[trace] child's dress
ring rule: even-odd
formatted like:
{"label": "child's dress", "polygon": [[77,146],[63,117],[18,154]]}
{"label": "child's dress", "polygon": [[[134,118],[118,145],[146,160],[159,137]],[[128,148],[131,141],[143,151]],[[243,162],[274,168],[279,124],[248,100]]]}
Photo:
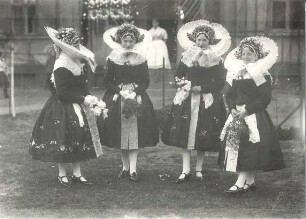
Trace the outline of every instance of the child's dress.
{"label": "child's dress", "polygon": [[[114,50],[109,56],[107,62],[107,72],[104,80],[104,84],[107,89],[103,99],[108,109],[108,118],[104,119],[99,117],[97,121],[101,140],[101,144],[109,147],[127,150],[131,150],[151,146],[155,146],[159,141],[159,135],[157,123],[152,103],[146,91],[149,85],[148,67],[146,59],[136,53],[127,53],[123,50]],[[137,109],[137,114],[134,114],[128,117],[124,114],[124,106],[125,102],[119,93],[122,90],[128,90],[130,94],[135,91],[136,95],[135,106]],[[128,58],[124,55],[127,54]]]}
{"label": "child's dress", "polygon": [[84,97],[89,94],[87,87],[86,75],[82,74],[81,64],[73,61],[70,57],[62,53],[56,61],[52,77],[56,86],[54,88],[52,92],[53,93],[43,108],[34,127],[31,138],[29,152],[33,159],[49,162],[65,163],[78,162],[92,158],[96,158],[99,154],[97,154],[94,145],[87,118],[85,114],[83,102],[84,102]]}
{"label": "child's dress", "polygon": [[222,97],[220,93],[225,83],[225,70],[223,66],[221,58],[212,54],[205,54],[198,61],[199,66],[192,66],[191,62],[193,53],[196,48],[192,48],[185,52],[178,66],[177,73],[178,78],[184,78],[191,81],[191,86],[201,86],[201,93],[195,93],[191,92],[187,98],[183,101],[181,105],[173,103],[169,115],[168,119],[163,128],[162,140],[165,144],[191,150],[195,150],[219,152],[220,148],[220,140],[219,138],[220,132],[224,124],[226,116],[226,112]]}
{"label": "child's dress", "polygon": [[267,112],[266,109],[271,100],[271,77],[267,74],[265,77],[266,82],[258,86],[256,85],[254,80],[249,76],[240,79],[236,78],[232,80],[232,85],[229,90],[227,96],[228,105],[230,110],[235,109],[239,110],[246,109],[248,116],[244,118],[242,122],[233,124],[231,116],[228,119],[222,132],[221,137],[223,141],[223,149],[221,154],[220,152],[219,163],[224,170],[235,172],[238,171],[250,171],[257,170],[270,171],[284,168],[285,166],[283,156],[275,129],[270,117]]}

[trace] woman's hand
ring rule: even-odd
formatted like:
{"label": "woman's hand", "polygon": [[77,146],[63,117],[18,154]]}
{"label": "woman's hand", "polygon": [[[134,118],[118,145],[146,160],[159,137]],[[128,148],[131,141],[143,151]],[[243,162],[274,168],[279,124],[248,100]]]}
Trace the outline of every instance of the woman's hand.
{"label": "woman's hand", "polygon": [[119,93],[124,99],[128,99],[130,94],[129,93],[126,89],[126,91],[122,91],[122,89]]}
{"label": "woman's hand", "polygon": [[194,86],[192,89],[193,92],[196,93],[200,93],[201,91],[201,86]]}
{"label": "woman's hand", "polygon": [[131,92],[133,93],[129,94],[128,98],[134,100],[136,97],[136,93],[135,92]]}
{"label": "woman's hand", "polygon": [[234,109],[231,110],[231,115],[232,115],[234,119],[239,112],[238,110]]}
{"label": "woman's hand", "polygon": [[93,98],[93,96],[91,95],[87,95],[84,100],[84,104],[88,106],[91,104],[92,104]]}
{"label": "woman's hand", "polygon": [[247,112],[245,109],[241,111],[236,114],[234,118],[236,118],[240,120],[242,120],[247,116]]}

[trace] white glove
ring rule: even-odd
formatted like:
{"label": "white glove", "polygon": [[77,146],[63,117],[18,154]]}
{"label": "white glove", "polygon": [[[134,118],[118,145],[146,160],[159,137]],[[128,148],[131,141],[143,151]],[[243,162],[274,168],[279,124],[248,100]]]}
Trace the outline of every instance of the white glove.
{"label": "white glove", "polygon": [[131,92],[133,93],[129,94],[128,98],[133,100],[134,99],[136,98],[136,93],[135,92]]}
{"label": "white glove", "polygon": [[125,99],[128,99],[129,97],[129,91],[127,90],[123,91],[120,91],[120,95]]}
{"label": "white glove", "polygon": [[84,100],[84,104],[88,106],[92,103],[92,96],[91,95],[87,95]]}

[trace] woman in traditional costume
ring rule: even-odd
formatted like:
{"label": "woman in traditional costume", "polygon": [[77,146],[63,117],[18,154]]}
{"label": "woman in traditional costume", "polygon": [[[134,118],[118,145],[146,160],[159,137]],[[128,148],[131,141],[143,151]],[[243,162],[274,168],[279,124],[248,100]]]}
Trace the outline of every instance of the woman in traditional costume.
{"label": "woman in traditional costume", "polygon": [[269,38],[255,36],[257,37],[247,37],[240,42],[239,46],[229,53],[225,61],[225,66],[228,72],[226,81],[230,84],[230,88],[227,94],[227,101],[231,113],[228,118],[223,129],[220,137],[224,144],[223,152],[220,153],[219,162],[225,171],[238,172],[238,178],[235,184],[225,192],[232,193],[239,193],[255,189],[254,173],[258,170],[269,171],[281,169],[285,167],[283,156],[273,123],[266,110],[271,100],[272,84],[272,78],[268,71],[277,60],[278,52],[278,48],[275,42]]}
{"label": "woman in traditional costume", "polygon": [[101,143],[106,146],[121,149],[121,154],[123,167],[118,177],[121,178],[129,177],[132,181],[138,181],[138,177],[136,168],[138,149],[149,146],[155,146],[159,140],[158,128],[153,106],[146,91],[149,85],[149,80],[147,60],[143,54],[151,40],[148,31],[138,28],[134,25],[125,23],[118,27],[112,28],[105,32],[103,37],[106,44],[113,49],[113,50],[107,58],[107,71],[104,80],[104,85],[107,89],[103,99],[106,103],[109,111],[107,120],[98,119],[99,128]]}
{"label": "woman in traditional costume", "polygon": [[98,157],[102,153],[100,141],[95,124],[89,123],[89,119],[95,122],[94,115],[85,109],[84,105],[92,105],[94,97],[89,94],[87,86],[87,80],[84,74],[82,60],[87,60],[90,64],[93,70],[95,69],[94,55],[88,50],[80,44],[80,39],[74,29],[70,28],[61,28],[57,31],[47,26],[46,31],[54,43],[58,56],[55,62],[52,75],[50,74],[50,82],[52,90],[52,95],[44,106],[34,127],[32,134],[29,152],[33,159],[48,162],[57,162],[59,170],[58,179],[62,185],[70,187],[71,183],[66,174],[65,163],[72,163],[73,172],[72,181],[84,184],[92,184],[81,175],[80,162],[89,159]]}
{"label": "woman in traditional costume", "polygon": [[210,22],[205,20],[198,20],[187,23],[179,30],[177,38],[181,46],[186,50],[177,68],[176,80],[177,92],[174,98],[168,121],[163,130],[162,139],[165,144],[182,148],[183,170],[176,182],[181,183],[190,178],[190,160],[191,150],[197,150],[196,180],[203,180],[202,166],[204,159],[205,151],[215,152],[219,152],[220,148],[220,144],[219,135],[225,121],[226,115],[225,107],[220,92],[224,85],[225,81],[225,69],[224,69],[221,56],[229,49],[231,42],[229,34],[227,30],[219,24]]}

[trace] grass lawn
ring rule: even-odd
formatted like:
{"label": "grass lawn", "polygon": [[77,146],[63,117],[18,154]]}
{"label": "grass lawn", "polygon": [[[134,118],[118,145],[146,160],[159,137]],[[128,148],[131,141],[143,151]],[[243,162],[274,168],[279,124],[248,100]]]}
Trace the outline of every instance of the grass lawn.
{"label": "grass lawn", "polygon": [[[57,166],[53,163],[47,163],[31,160],[28,154],[28,145],[31,131],[39,112],[34,111],[20,114],[14,119],[5,115],[0,116],[2,127],[0,134],[1,143],[0,154],[0,217],[26,217],[33,218],[50,217],[54,218],[65,217],[98,217],[109,218],[150,217],[173,218],[218,217],[304,217],[305,201],[305,174],[304,149],[302,144],[296,141],[281,142],[287,165],[286,169],[269,173],[257,173],[257,191],[237,196],[231,196],[222,192],[235,182],[236,175],[219,171],[216,164],[217,155],[213,153],[208,154],[205,159],[204,168],[205,174],[203,182],[197,182],[193,177],[190,182],[178,185],[173,183],[181,171],[181,158],[178,149],[160,144],[158,147],[143,149],[139,155],[138,170],[141,180],[137,183],[116,179],[121,167],[120,151],[104,148],[104,154],[100,158],[88,161],[83,166],[83,174],[94,183],[92,186],[74,185],[70,188],[62,187],[57,180]],[[195,166],[195,153],[192,153],[192,167],[193,171]],[[160,175],[170,175],[165,180],[161,180]]]}

